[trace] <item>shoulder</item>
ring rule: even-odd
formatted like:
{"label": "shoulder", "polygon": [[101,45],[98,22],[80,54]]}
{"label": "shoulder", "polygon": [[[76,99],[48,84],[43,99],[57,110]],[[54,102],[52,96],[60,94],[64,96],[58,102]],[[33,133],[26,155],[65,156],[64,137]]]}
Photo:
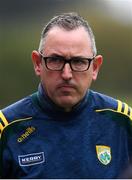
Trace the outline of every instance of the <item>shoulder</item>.
{"label": "shoulder", "polygon": [[93,102],[95,106],[94,108],[96,112],[101,113],[110,113],[115,114],[121,117],[125,117],[131,120],[132,120],[132,109],[127,103],[123,102],[120,100],[114,98],[97,92],[91,91],[90,90],[91,97],[92,95]]}
{"label": "shoulder", "polygon": [[16,102],[1,110],[0,111],[0,135],[4,129],[8,126],[12,124],[20,122],[25,121],[31,120],[34,115],[36,111],[36,110],[32,102],[31,96],[28,96]]}
{"label": "shoulder", "polygon": [[99,119],[103,119],[103,120],[107,119],[107,123],[108,121],[117,125],[119,126],[117,127],[122,127],[124,129],[128,132],[131,137],[132,135],[132,109],[128,104],[116,99],[106,95],[92,91],[90,91],[90,96],[92,100],[93,108],[95,112]]}

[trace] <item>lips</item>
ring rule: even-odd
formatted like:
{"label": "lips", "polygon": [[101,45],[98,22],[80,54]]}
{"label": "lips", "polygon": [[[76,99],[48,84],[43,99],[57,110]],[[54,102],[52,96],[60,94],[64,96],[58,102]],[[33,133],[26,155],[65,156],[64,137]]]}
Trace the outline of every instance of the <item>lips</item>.
{"label": "lips", "polygon": [[71,84],[61,84],[56,87],[58,88],[63,88],[72,89],[70,88],[75,89],[76,87],[76,86]]}
{"label": "lips", "polygon": [[61,83],[63,84],[59,84],[57,87],[57,89],[61,90],[63,92],[71,92],[75,90],[76,89],[78,88],[74,85],[72,84]]}

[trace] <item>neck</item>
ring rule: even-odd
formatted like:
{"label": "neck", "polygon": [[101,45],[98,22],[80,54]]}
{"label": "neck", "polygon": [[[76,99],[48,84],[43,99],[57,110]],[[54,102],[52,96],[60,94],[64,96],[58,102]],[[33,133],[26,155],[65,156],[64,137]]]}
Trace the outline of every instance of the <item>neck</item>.
{"label": "neck", "polygon": [[64,112],[69,114],[70,112],[75,111],[73,112],[77,111],[84,106],[87,102],[88,98],[87,98],[89,93],[86,93],[85,97],[77,104],[74,106],[69,106],[71,107],[66,106],[60,107],[58,106],[48,97],[46,92],[45,91],[44,86],[43,88],[42,84],[39,85],[38,94],[38,98],[41,105],[41,107],[43,107],[46,111],[52,113],[50,112],[55,112],[56,114],[57,110],[59,112]]}

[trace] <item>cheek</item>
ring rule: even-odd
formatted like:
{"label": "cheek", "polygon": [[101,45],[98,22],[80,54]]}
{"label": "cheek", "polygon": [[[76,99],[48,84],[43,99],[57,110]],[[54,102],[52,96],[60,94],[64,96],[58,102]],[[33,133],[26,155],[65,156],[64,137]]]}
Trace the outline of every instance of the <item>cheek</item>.
{"label": "cheek", "polygon": [[90,88],[92,80],[91,79],[87,80],[89,79],[85,79],[83,82],[82,89],[81,88],[82,94],[85,94],[88,89]]}
{"label": "cheek", "polygon": [[87,72],[83,74],[81,74],[83,75],[79,77],[81,78],[76,82],[80,82],[80,88],[84,89],[88,89],[90,87],[92,80],[92,74]]}
{"label": "cheek", "polygon": [[50,73],[46,71],[43,71],[41,74],[41,81],[44,86],[44,87],[48,94],[52,91],[54,91],[55,87],[57,83],[57,78],[54,73],[51,73],[50,71]]}
{"label": "cheek", "polygon": [[76,77],[76,81],[78,88],[78,89],[81,94],[85,94],[88,88],[89,89],[90,88],[92,81],[92,77],[91,73],[87,72],[86,72],[82,74],[80,74],[80,75]]}

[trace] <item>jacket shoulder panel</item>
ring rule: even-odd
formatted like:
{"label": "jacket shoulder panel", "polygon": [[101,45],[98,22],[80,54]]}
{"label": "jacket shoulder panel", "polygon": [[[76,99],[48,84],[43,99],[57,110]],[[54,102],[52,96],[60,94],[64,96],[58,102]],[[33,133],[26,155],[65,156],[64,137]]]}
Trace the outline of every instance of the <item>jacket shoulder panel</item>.
{"label": "jacket shoulder panel", "polygon": [[1,110],[0,111],[0,135],[1,135],[4,129],[10,125],[16,123],[27,120],[32,119],[32,118],[34,115],[36,111],[36,110],[33,105],[31,99],[31,97],[29,96],[27,97],[22,99],[11,105],[10,105],[7,107]]}
{"label": "jacket shoulder panel", "polygon": [[121,115],[125,115],[127,117],[131,120],[132,120],[132,108],[129,106],[127,106],[129,105],[119,100],[115,100],[117,101],[117,107],[115,108],[108,107],[100,109],[99,109],[94,110],[97,112],[110,111],[121,114]]}
{"label": "jacket shoulder panel", "polygon": [[117,102],[117,100],[111,97],[94,91],[91,91],[91,95],[92,101],[94,105],[94,109],[96,110],[109,109],[116,110],[118,105]]}
{"label": "jacket shoulder panel", "polygon": [[128,117],[131,121],[132,119],[132,108],[126,103],[111,97],[100,93],[94,92],[92,92],[94,101],[94,104],[96,104],[94,109],[95,109],[96,112],[102,112],[109,111],[120,114],[121,115]]}
{"label": "jacket shoulder panel", "polygon": [[[94,92],[96,93],[93,93],[94,104],[95,104],[94,110],[95,112],[101,114],[99,115],[103,115],[110,120],[117,123],[119,125],[126,128],[130,135],[132,135],[132,108],[125,103],[121,101],[105,95],[98,93]],[[101,116],[100,117],[101,119]]]}

